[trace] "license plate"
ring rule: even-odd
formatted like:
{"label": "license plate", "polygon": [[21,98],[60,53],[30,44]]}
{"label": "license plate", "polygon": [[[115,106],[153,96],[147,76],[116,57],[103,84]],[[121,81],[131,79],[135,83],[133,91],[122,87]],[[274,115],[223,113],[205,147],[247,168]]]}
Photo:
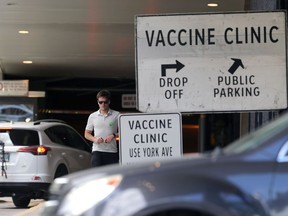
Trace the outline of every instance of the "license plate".
{"label": "license plate", "polygon": [[4,154],[4,158],[2,153],[0,153],[0,154],[0,162],[5,162],[3,161],[8,162],[9,162],[9,155],[10,157],[9,153],[4,153]]}

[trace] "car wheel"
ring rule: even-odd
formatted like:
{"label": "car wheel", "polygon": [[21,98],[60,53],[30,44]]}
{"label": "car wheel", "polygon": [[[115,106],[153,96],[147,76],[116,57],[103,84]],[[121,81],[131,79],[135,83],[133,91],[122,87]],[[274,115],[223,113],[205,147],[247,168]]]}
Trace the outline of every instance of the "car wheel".
{"label": "car wheel", "polygon": [[16,196],[12,196],[12,200],[15,206],[19,208],[27,208],[30,202],[31,198],[29,196],[25,195],[14,195]]}
{"label": "car wheel", "polygon": [[57,169],[55,174],[54,179],[68,174],[68,170],[67,169],[64,165],[60,165]]}

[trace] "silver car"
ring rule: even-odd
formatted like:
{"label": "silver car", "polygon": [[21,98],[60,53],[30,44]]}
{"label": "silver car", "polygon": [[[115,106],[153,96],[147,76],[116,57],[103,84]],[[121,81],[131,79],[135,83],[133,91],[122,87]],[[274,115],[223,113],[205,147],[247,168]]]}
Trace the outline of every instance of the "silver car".
{"label": "silver car", "polygon": [[64,122],[53,120],[40,120],[32,122],[14,122],[0,123],[0,165],[1,169],[0,184],[0,197],[11,197],[16,207],[27,207],[32,199],[47,199],[48,188],[55,178],[85,169],[90,168],[91,148],[84,138],[73,128]]}

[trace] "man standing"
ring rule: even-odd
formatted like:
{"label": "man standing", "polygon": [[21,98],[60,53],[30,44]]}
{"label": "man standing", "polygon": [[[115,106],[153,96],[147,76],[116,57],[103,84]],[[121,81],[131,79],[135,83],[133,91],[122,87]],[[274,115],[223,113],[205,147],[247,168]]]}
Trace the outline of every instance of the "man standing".
{"label": "man standing", "polygon": [[97,95],[97,101],[99,106],[99,110],[94,112],[89,115],[84,135],[85,138],[93,143],[92,152],[92,157],[91,162],[93,167],[101,166],[115,163],[119,163],[119,157],[117,145],[116,140],[116,135],[118,128],[118,120],[119,112],[111,109],[109,107],[111,96],[110,92],[107,90],[101,90]]}

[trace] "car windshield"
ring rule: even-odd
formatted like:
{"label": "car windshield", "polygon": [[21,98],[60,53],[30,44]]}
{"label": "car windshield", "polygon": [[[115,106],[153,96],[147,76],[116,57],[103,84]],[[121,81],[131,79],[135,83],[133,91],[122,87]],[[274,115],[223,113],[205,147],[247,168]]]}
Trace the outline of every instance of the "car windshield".
{"label": "car windshield", "polygon": [[245,152],[245,151],[254,149],[260,146],[267,140],[286,129],[288,124],[288,116],[287,114],[283,116],[282,116],[270,123],[266,125],[252,133],[243,137],[232,143],[226,147],[222,150],[222,153],[226,155],[229,154],[235,154]]}
{"label": "car windshield", "polygon": [[0,132],[0,141],[2,141],[5,145],[6,146],[10,146],[14,145],[17,146],[30,146],[39,145],[39,137],[37,131],[22,129],[4,129],[6,130],[1,129]]}

